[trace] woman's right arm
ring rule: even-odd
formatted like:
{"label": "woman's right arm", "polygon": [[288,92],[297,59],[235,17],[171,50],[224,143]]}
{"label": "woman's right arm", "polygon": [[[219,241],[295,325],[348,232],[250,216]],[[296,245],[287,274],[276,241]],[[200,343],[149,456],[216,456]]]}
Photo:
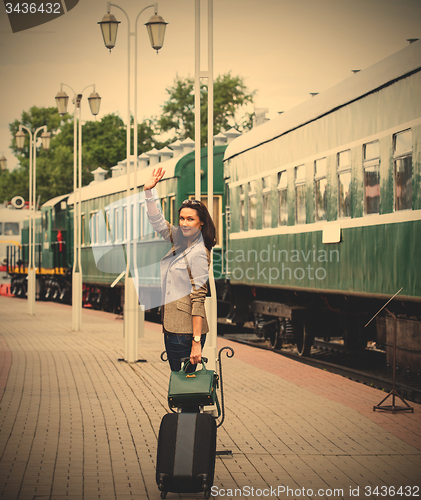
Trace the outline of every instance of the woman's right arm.
{"label": "woman's right arm", "polygon": [[154,199],[151,191],[162,178],[166,172],[160,166],[158,169],[154,169],[150,178],[145,182],[144,187],[145,195],[145,199],[147,203],[147,210],[149,215],[154,216],[159,215],[160,211]]}
{"label": "woman's right arm", "polygon": [[158,182],[161,180],[165,173],[161,166],[157,170],[154,169],[150,178],[145,182],[144,186],[147,214],[149,220],[154,230],[160,234],[166,241],[169,241],[174,244],[172,233],[174,229],[165,219],[160,210],[157,201],[154,197],[154,193],[152,191]]}

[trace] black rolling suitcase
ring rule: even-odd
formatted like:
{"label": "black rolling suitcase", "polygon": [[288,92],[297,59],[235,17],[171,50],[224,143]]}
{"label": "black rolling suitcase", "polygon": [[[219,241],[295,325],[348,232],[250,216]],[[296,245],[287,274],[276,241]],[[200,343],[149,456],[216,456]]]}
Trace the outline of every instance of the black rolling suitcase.
{"label": "black rolling suitcase", "polygon": [[214,476],[216,447],[216,422],[212,415],[203,413],[172,413],[164,416],[161,423],[159,432],[156,473],[156,480],[162,498],[166,497],[167,492],[184,493],[191,493],[204,492],[205,498],[209,498]]}

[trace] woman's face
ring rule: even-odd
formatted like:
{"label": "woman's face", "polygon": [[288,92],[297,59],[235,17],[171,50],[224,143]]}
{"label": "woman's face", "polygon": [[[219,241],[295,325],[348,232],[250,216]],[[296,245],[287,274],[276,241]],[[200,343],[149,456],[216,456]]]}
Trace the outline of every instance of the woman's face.
{"label": "woman's face", "polygon": [[195,239],[203,224],[200,219],[196,210],[192,208],[187,207],[181,209],[179,215],[179,224],[184,236],[191,242]]}

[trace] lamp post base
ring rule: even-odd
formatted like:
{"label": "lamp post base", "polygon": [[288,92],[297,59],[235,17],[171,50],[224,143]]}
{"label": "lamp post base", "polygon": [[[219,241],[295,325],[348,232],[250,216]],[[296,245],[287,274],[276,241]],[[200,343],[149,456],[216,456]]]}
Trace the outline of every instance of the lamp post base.
{"label": "lamp post base", "polygon": [[144,336],[144,312],[139,304],[138,297],[132,278],[128,277],[126,273],[125,283],[124,300],[124,309],[123,313],[124,325],[124,342],[125,346],[124,361],[129,363],[142,362],[146,362],[146,360],[138,360],[139,338]]}
{"label": "lamp post base", "polygon": [[35,314],[35,302],[36,280],[36,273],[35,269],[30,269],[28,272],[28,286],[27,290],[28,310],[28,314],[33,315]]}
{"label": "lamp post base", "polygon": [[82,273],[78,272],[73,272],[72,281],[72,331],[81,331],[82,315]]}

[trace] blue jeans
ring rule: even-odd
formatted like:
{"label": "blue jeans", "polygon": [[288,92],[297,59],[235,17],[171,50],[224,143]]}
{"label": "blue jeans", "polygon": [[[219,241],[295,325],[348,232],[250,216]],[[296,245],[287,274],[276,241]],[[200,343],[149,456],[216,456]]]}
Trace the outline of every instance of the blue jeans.
{"label": "blue jeans", "polygon": [[[180,371],[181,367],[181,359],[190,357],[192,345],[192,334],[176,334],[164,332],[164,341],[168,359],[172,371]],[[197,364],[192,365],[190,364],[185,371],[189,373],[195,371]],[[206,334],[201,336],[201,344],[203,350],[206,338]]]}

